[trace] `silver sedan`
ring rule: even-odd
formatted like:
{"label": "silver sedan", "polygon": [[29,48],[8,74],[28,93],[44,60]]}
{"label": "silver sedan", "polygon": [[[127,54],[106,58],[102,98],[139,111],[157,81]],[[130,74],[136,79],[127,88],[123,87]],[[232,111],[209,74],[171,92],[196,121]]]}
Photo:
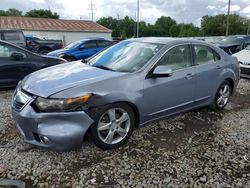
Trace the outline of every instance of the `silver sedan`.
{"label": "silver sedan", "polygon": [[239,80],[239,64],[236,58],[230,56],[220,49],[214,46],[201,41],[169,38],[142,38],[126,40],[108,48],[89,59],[60,65],[41,70],[31,74],[19,83],[13,96],[12,111],[17,127],[23,136],[25,142],[41,147],[58,151],[64,151],[81,146],[87,134],[98,147],[105,149],[117,148],[126,143],[135,128],[143,126],[153,121],[179,113],[204,106],[209,106],[216,110],[222,110],[235,90]]}

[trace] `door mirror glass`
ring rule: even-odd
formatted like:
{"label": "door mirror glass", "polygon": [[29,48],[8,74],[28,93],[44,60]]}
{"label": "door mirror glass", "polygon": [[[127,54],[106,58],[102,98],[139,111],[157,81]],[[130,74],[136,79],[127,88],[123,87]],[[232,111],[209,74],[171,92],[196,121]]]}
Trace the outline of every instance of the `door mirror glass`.
{"label": "door mirror glass", "polygon": [[24,54],[23,54],[19,52],[14,52],[11,54],[11,58],[16,61],[23,60],[24,58]]}
{"label": "door mirror glass", "polygon": [[160,65],[156,67],[153,72],[153,77],[168,77],[172,75],[173,73],[172,68],[169,66],[164,65]]}

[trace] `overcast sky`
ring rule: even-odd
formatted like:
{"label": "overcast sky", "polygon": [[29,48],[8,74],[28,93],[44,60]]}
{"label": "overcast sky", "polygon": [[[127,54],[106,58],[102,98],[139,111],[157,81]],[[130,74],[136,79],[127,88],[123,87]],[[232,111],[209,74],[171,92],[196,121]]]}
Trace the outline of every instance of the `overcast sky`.
{"label": "overcast sky", "polygon": [[[205,15],[214,15],[227,12],[227,6],[228,0],[140,0],[140,19],[150,23],[154,23],[157,18],[161,16],[169,16],[173,18],[179,22],[192,23],[199,26],[201,17]],[[0,0],[0,9],[6,10],[10,8],[15,8],[21,10],[25,12],[31,9],[50,9],[55,12],[59,13],[61,18],[70,19],[83,19],[88,20],[91,18],[89,13],[90,13],[89,7],[91,0]],[[134,18],[136,10],[136,4],[137,0],[92,0],[95,7],[95,20],[100,18],[109,16],[122,18],[127,15]],[[231,11],[250,18],[250,0],[231,0]]]}

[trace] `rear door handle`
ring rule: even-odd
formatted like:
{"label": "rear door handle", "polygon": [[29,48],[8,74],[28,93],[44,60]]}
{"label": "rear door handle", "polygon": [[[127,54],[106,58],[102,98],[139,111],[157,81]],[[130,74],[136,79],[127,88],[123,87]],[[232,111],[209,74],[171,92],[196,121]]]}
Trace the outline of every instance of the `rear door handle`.
{"label": "rear door handle", "polygon": [[216,68],[217,69],[219,70],[223,68],[222,67],[221,65],[217,65]]}
{"label": "rear door handle", "polygon": [[184,77],[187,79],[191,79],[195,76],[194,75],[193,73],[189,73]]}

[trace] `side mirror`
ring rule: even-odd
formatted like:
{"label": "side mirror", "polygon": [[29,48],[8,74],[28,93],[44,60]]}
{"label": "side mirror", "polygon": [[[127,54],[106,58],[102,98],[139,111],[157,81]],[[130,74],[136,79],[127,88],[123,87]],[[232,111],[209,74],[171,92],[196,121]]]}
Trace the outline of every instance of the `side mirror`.
{"label": "side mirror", "polygon": [[79,48],[80,51],[81,49],[81,51],[85,49],[85,45],[81,45]]}
{"label": "side mirror", "polygon": [[154,70],[153,73],[153,77],[168,77],[172,76],[173,72],[171,67],[163,65],[159,65],[161,66],[157,66]]}
{"label": "side mirror", "polygon": [[24,54],[19,52],[14,52],[11,54],[11,58],[16,61],[23,60],[24,58]]}

